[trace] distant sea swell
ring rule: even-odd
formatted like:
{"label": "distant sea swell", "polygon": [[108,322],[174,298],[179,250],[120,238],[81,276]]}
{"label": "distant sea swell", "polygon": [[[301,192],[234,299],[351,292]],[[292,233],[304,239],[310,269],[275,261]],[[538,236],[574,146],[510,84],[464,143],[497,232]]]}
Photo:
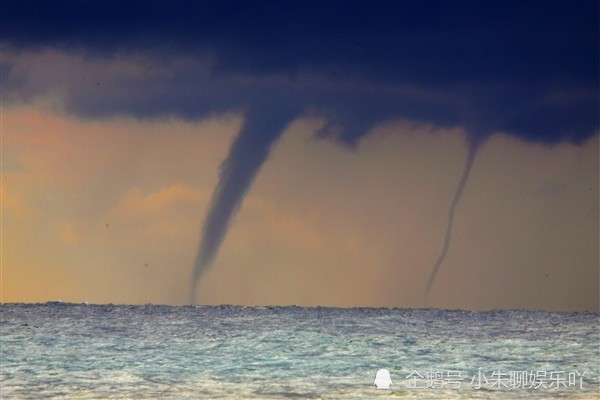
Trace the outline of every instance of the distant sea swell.
{"label": "distant sea swell", "polygon": [[[600,313],[555,313],[532,311],[502,311],[476,312],[453,310],[368,308],[192,306],[179,307],[152,305],[138,306],[55,303],[41,304],[0,304],[1,361],[0,394],[6,399],[91,398],[149,399],[154,398],[255,398],[274,399],[297,398],[434,398],[539,399],[558,398],[595,399],[600,396]],[[390,390],[377,390],[373,384],[376,370],[387,367],[393,381]]]}

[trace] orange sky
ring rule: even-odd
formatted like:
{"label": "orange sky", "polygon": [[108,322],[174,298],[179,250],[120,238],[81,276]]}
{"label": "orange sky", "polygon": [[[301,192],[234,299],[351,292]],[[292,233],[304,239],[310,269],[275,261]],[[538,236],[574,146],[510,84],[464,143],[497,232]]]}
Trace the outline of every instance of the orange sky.
{"label": "orange sky", "polygon": [[[260,172],[234,221],[215,262],[197,287],[200,304],[295,304],[299,305],[433,307],[477,309],[504,308],[530,308],[554,310],[599,310],[598,225],[598,134],[582,146],[528,144],[501,134],[493,135],[479,150],[469,182],[456,212],[452,242],[427,304],[422,296],[431,267],[442,247],[448,209],[465,161],[464,132],[401,121],[378,126],[354,151],[312,136],[322,121],[302,118],[289,127]],[[218,168],[243,120],[233,114],[195,123],[169,119],[143,121],[121,118],[93,121],[69,118],[43,105],[5,107],[2,112],[2,302],[33,302],[60,299],[73,302],[182,304],[188,301],[189,281],[203,218],[218,176]]]}

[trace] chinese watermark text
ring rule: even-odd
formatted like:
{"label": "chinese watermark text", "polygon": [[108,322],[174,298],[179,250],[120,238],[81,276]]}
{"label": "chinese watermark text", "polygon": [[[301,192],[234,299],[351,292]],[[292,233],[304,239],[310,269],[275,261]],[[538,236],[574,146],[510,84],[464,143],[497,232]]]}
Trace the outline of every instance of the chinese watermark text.
{"label": "chinese watermark text", "polygon": [[505,390],[521,390],[526,389],[557,390],[563,388],[576,388],[583,389],[583,378],[586,372],[548,371],[521,370],[515,371],[505,371],[497,370],[486,372],[479,370],[473,374],[467,374],[462,371],[442,371],[438,370],[422,371],[413,370],[405,378],[408,389],[439,389],[443,388],[460,389],[462,385],[469,384],[472,389]]}

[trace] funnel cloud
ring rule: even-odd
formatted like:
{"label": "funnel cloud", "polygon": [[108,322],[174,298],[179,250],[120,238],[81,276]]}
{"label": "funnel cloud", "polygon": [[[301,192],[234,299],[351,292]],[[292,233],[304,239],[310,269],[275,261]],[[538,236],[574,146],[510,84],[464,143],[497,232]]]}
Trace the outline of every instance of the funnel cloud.
{"label": "funnel cloud", "polygon": [[467,157],[463,171],[458,184],[448,212],[445,235],[442,249],[438,257],[431,270],[427,283],[425,294],[425,299],[427,299],[439,270],[445,258],[450,245],[455,210],[460,200],[470,175],[478,148],[478,142],[472,140],[469,141]]}
{"label": "funnel cloud", "polygon": [[190,302],[196,302],[198,282],[211,265],[248,190],[284,129],[293,119],[308,115],[320,117],[324,125],[315,135],[358,150],[362,139],[378,125],[399,120],[426,124],[434,128],[458,128],[468,133],[468,151],[466,161],[448,212],[443,245],[427,281],[422,283],[428,296],[451,245],[455,213],[470,176],[479,145],[493,134],[509,135],[523,142],[549,147],[563,143],[579,146],[598,134],[600,49],[598,28],[598,1],[456,2],[411,1],[370,3],[337,1],[313,2],[194,1],[173,3],[83,2],[60,1],[31,3],[11,0],[4,2],[0,17],[2,56],[0,63],[4,107],[28,104],[52,104],[52,109],[74,119],[107,121],[119,116],[146,121],[175,118],[193,122],[233,112],[244,112],[244,123],[220,168],[218,182],[210,201],[190,278]]}
{"label": "funnel cloud", "polygon": [[241,205],[244,197],[261,166],[268,157],[270,150],[294,115],[289,110],[274,113],[254,110],[246,113],[243,125],[238,135],[231,145],[228,156],[220,166],[219,181],[213,193],[204,225],[202,231],[202,235],[193,269],[191,284],[190,303],[196,303],[196,287],[202,275],[211,265],[224,239],[231,220]]}

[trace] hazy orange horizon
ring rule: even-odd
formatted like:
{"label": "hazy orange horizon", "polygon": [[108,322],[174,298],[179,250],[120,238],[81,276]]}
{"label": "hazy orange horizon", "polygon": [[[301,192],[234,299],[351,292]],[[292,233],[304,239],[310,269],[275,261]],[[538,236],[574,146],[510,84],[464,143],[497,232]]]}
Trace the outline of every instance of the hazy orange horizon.
{"label": "hazy orange horizon", "polygon": [[[399,120],[378,126],[351,151],[328,140],[312,138],[322,121],[305,117],[294,122],[279,141],[248,194],[213,265],[198,285],[199,304],[420,307],[476,309],[525,308],[559,311],[598,311],[598,134],[581,146],[529,144],[499,133],[491,137],[478,152],[472,173],[456,213],[452,242],[427,303],[422,299],[426,281],[442,245],[448,209],[466,158],[464,131]],[[191,269],[208,203],[217,180],[219,167],[244,118],[232,113],[193,123],[174,118],[142,121],[127,117],[102,120],[75,119],[41,105],[3,107],[2,122],[3,166],[2,197],[2,302],[41,302],[59,299],[70,302],[184,304],[188,301]]]}

